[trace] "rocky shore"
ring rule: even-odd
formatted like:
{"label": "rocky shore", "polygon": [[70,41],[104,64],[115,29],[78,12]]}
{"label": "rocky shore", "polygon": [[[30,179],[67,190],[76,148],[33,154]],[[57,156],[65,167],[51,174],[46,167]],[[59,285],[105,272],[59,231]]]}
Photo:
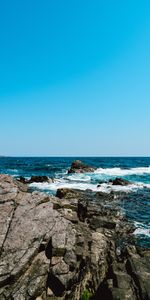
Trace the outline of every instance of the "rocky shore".
{"label": "rocky shore", "polygon": [[[0,242],[0,300],[27,300],[31,299],[40,300],[53,299],[63,300],[67,299],[72,300],[87,300],[92,299],[107,300],[146,300],[150,299],[150,251],[135,246],[132,234],[134,230],[133,225],[126,220],[119,210],[117,205],[118,197],[113,193],[107,194],[99,192],[95,193],[89,190],[84,192],[79,190],[63,189],[58,190],[55,197],[36,191],[30,192],[26,182],[16,180],[10,176],[0,174],[0,233],[1,237]],[[41,180],[47,180],[46,177]]]}

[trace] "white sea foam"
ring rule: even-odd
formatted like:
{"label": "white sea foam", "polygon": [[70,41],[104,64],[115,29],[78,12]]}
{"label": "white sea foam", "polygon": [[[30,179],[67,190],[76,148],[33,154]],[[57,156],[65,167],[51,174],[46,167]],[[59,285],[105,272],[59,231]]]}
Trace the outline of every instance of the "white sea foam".
{"label": "white sea foam", "polygon": [[137,227],[133,233],[135,235],[144,235],[150,237],[150,228],[147,228],[146,226],[139,222],[134,222],[134,225]]}
{"label": "white sea foam", "polygon": [[90,182],[91,178],[91,176],[86,174],[74,174],[67,176],[67,178],[65,179],[72,181],[88,182]]}
{"label": "white sea foam", "polygon": [[149,237],[150,237],[150,229],[138,228],[132,233],[135,235],[145,235]]}
{"label": "white sea foam", "polygon": [[78,189],[83,190],[90,189],[94,191],[96,191],[98,190],[96,185],[92,184],[82,183],[75,183],[77,182],[71,183],[67,181],[63,180],[61,181],[56,181],[52,183],[45,183],[47,182],[41,183],[31,183],[30,186],[33,187],[43,190],[50,190],[55,191],[59,188],[63,188]]}
{"label": "white sea foam", "polygon": [[110,183],[103,183],[98,186],[95,184],[84,182],[69,181],[65,179],[54,179],[56,180],[52,183],[43,182],[45,183],[31,183],[30,186],[33,187],[37,188],[41,190],[48,190],[55,191],[59,188],[64,188],[77,189],[84,190],[89,189],[96,192],[99,191],[109,193],[112,191],[121,192],[125,192],[127,193],[138,190],[138,189],[142,189],[145,187],[149,187],[150,189],[150,184],[136,183],[129,185],[125,186],[113,185]]}
{"label": "white sea foam", "polygon": [[128,169],[114,168],[109,168],[103,169],[105,168],[99,168],[93,173],[98,174],[112,176],[122,176],[135,175],[139,175],[150,174],[150,166],[148,167],[141,167]]}

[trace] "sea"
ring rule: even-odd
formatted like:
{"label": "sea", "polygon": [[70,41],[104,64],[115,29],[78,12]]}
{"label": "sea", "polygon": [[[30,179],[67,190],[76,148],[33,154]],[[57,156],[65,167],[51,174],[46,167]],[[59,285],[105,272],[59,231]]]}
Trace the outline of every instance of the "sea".
{"label": "sea", "polygon": [[[45,183],[33,183],[29,185],[32,190],[40,190],[40,191],[55,195],[58,188],[67,188],[84,190],[89,189],[93,191],[99,191],[109,193],[112,191],[123,194],[124,201],[120,200],[120,205],[122,212],[135,227],[133,234],[137,239],[139,245],[146,248],[150,248],[150,157],[0,157],[0,173],[9,174],[16,178],[22,176],[29,179],[32,175],[39,176],[45,175],[54,179],[51,183],[43,182]],[[96,168],[94,172],[81,174],[68,174],[68,170],[70,167],[72,162],[77,159],[82,161],[88,165],[93,166]],[[129,180],[132,184],[123,186],[118,186],[112,185],[108,180],[118,177]]]}

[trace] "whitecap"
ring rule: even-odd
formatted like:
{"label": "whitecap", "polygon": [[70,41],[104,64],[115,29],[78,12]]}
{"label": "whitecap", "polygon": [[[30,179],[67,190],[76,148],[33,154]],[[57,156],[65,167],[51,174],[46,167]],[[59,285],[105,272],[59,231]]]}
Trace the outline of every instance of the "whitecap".
{"label": "whitecap", "polygon": [[77,182],[71,183],[70,182],[63,180],[58,180],[51,183],[45,183],[47,182],[41,183],[32,183],[31,182],[30,187],[34,187],[39,189],[42,190],[50,190],[55,191],[60,188],[79,189],[82,190],[91,189],[92,191],[96,191],[98,190],[97,186],[93,184],[81,183],[75,183]]}
{"label": "whitecap", "polygon": [[134,224],[136,228],[134,232],[132,233],[135,235],[144,235],[150,237],[150,227],[148,225],[144,225],[143,223],[135,221]]}
{"label": "whitecap", "polygon": [[142,167],[127,169],[122,169],[117,167],[113,168],[99,168],[93,172],[96,174],[98,174],[110,176],[122,176],[135,175],[139,175],[150,174],[150,166],[148,167]]}
{"label": "whitecap", "polygon": [[73,174],[68,176],[67,175],[67,180],[74,181],[86,182],[90,182],[91,178],[91,176],[86,174]]}
{"label": "whitecap", "polygon": [[138,229],[137,227],[133,233],[135,235],[144,235],[150,237],[150,229],[147,229],[139,227]]}

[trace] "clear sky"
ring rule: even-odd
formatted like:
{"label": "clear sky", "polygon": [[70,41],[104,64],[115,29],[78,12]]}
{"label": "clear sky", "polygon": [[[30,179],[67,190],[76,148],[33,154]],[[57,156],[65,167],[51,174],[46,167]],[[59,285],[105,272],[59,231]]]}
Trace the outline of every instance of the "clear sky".
{"label": "clear sky", "polygon": [[116,0],[42,0],[28,0],[24,1],[16,0],[0,1],[0,155],[27,156],[38,156],[71,156],[108,156],[135,156],[150,156],[150,21],[150,1],[128,0],[124,1]]}

